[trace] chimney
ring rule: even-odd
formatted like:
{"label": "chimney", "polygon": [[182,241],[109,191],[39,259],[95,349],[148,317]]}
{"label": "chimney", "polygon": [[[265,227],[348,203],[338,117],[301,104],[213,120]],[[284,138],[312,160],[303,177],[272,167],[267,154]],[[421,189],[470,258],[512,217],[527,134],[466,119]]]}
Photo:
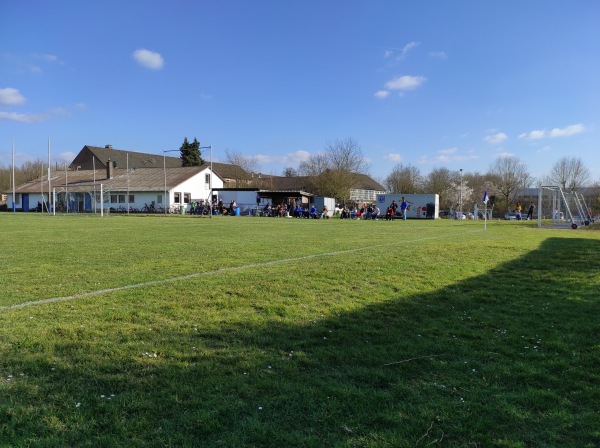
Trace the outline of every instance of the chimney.
{"label": "chimney", "polygon": [[113,162],[112,162],[109,157],[107,164],[107,179],[112,179],[113,177]]}

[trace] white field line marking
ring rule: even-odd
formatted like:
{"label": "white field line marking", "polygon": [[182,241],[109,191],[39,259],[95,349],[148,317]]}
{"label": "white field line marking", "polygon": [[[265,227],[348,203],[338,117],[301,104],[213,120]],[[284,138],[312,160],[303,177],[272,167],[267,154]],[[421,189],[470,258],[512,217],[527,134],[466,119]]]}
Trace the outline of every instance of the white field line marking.
{"label": "white field line marking", "polygon": [[[358,252],[383,247],[388,247],[390,243],[382,244],[331,252],[326,252],[298,257],[275,260],[262,263],[249,264],[241,266],[218,269],[211,271],[190,274],[177,277],[151,281],[118,287],[99,290],[80,293],[68,296],[51,298],[21,303],[8,306],[0,306],[0,310],[7,310],[54,303],[73,300],[77,299],[144,287],[165,284],[189,279],[198,278],[214,275],[243,270],[312,259],[322,257],[333,256]],[[449,234],[425,237],[403,242],[405,243],[413,243],[430,240],[466,235],[483,231],[483,228],[459,234]]]}

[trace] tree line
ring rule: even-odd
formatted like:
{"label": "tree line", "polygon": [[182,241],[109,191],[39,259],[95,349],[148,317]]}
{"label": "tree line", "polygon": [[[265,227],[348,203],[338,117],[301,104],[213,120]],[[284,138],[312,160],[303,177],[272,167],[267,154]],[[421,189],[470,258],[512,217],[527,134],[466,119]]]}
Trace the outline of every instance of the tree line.
{"label": "tree line", "polygon": [[[14,175],[15,179],[15,185],[20,185],[39,178],[43,175],[47,175],[48,164],[39,159],[37,160],[24,162],[21,166],[15,166],[15,171]],[[12,188],[12,169],[10,166],[6,167],[0,166],[0,192],[10,192]]]}
{"label": "tree line", "polygon": [[481,203],[484,193],[488,192],[490,200],[501,212],[512,209],[515,202],[520,199],[523,189],[536,188],[542,185],[560,187],[565,191],[580,191],[584,189],[592,193],[587,195],[593,208],[597,210],[600,205],[600,182],[592,183],[591,174],[581,159],[565,157],[558,160],[543,178],[537,179],[531,175],[525,163],[516,156],[503,156],[495,159],[485,173],[471,173],[453,170],[444,167],[435,169],[423,176],[417,166],[398,164],[384,180],[385,189],[391,193],[431,193],[439,195],[441,208],[456,208],[461,199],[465,210],[470,209],[475,202]]}

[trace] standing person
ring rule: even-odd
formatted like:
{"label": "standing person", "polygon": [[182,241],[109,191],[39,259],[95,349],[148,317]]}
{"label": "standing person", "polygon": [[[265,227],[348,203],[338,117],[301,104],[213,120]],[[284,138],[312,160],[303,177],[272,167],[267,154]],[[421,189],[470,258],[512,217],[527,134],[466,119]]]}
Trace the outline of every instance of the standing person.
{"label": "standing person", "polygon": [[401,211],[403,220],[406,220],[406,215],[408,210],[410,209],[409,202],[405,200],[405,197],[402,197],[402,200],[400,206]]}
{"label": "standing person", "polygon": [[530,202],[530,204],[527,215],[527,220],[533,219],[533,214],[535,207],[533,203],[534,202]]}
{"label": "standing person", "polygon": [[517,202],[515,206],[515,210],[516,218],[517,220],[521,220],[521,216],[522,206],[520,202]]}

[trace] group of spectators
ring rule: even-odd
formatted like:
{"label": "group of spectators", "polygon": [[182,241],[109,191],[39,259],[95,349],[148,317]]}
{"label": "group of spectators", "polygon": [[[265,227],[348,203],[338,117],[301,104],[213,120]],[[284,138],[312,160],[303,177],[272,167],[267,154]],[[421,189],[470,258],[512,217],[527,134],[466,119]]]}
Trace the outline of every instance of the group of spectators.
{"label": "group of spectators", "polygon": [[227,215],[234,216],[237,208],[237,204],[235,200],[231,200],[229,204],[227,205],[224,204],[223,200],[218,200],[214,199],[212,203],[207,200],[203,200],[193,201],[190,204],[190,214],[203,215],[201,214],[208,215],[211,211],[215,213],[222,215]]}
{"label": "group of spectators", "polygon": [[379,207],[375,204],[366,205],[364,202],[360,208],[356,207],[352,207],[348,208],[346,207],[339,209],[339,214],[341,219],[367,219],[378,220],[381,213]]}
{"label": "group of spectators", "polygon": [[399,205],[394,199],[385,210],[383,216],[380,209],[376,204],[369,204],[363,203],[360,208],[344,208],[339,211],[341,219],[351,219],[355,218],[357,219],[378,220],[379,218],[383,218],[387,221],[394,220],[398,215],[398,209],[400,209],[400,217],[404,220],[406,220],[407,212],[410,208],[411,203],[403,197]]}
{"label": "group of spectators", "polygon": [[266,217],[289,217],[298,218],[321,219],[330,219],[328,207],[324,206],[322,210],[319,212],[314,204],[309,208],[305,208],[298,204],[294,205],[293,203],[287,204],[289,205],[279,204],[273,206],[268,202],[263,208],[261,212],[261,216]]}
{"label": "group of spectators", "polygon": [[[399,216],[406,220],[406,213],[410,208],[410,203],[403,198],[399,205],[394,199],[383,214],[377,204],[364,203],[360,206],[353,206],[340,208],[336,207],[333,215],[325,205],[320,211],[314,204],[307,208],[303,207],[301,203],[291,203],[285,204],[281,203],[274,205],[268,202],[259,210],[259,216],[266,217],[285,217],[315,219],[330,219],[332,215],[344,219],[352,219],[375,220],[383,219],[392,220]],[[236,206],[233,200],[229,208],[229,213],[233,215]],[[223,206],[221,201],[214,206],[220,213]],[[401,211],[397,213],[398,208]]]}

